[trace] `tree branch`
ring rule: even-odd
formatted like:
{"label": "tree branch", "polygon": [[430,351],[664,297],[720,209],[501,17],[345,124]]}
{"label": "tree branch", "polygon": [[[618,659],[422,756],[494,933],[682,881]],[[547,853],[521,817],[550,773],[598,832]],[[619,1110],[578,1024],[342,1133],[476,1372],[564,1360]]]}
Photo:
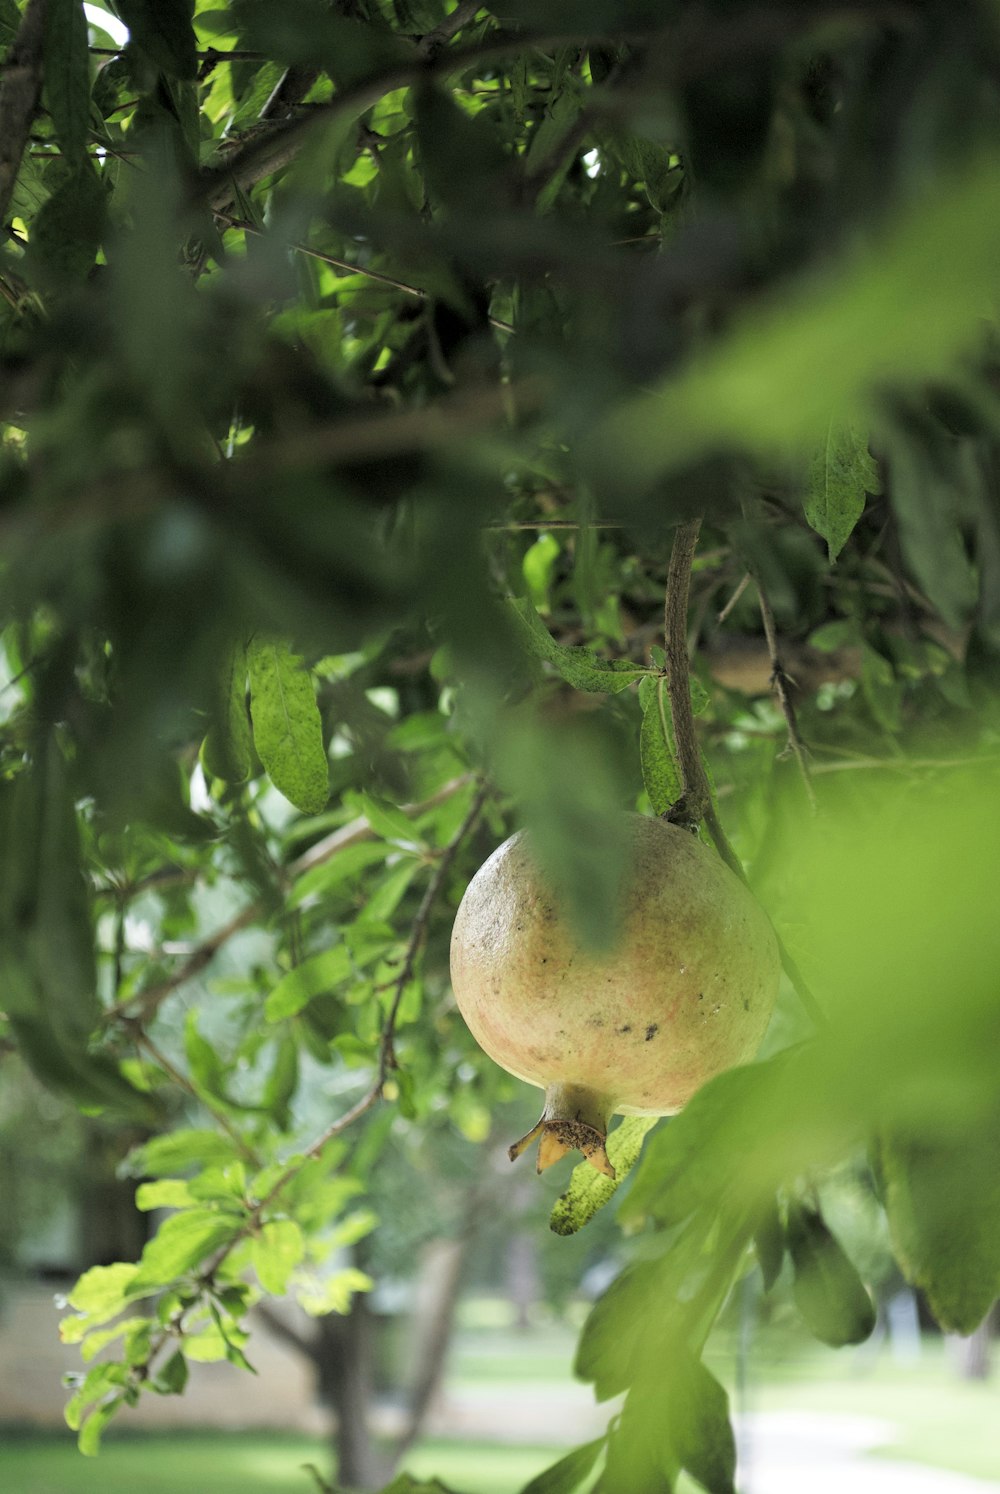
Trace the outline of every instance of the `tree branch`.
{"label": "tree branch", "polygon": [[669,812],[668,820],[693,829],[703,820],[710,796],[695,730],[690,691],[687,624],[691,569],[702,519],[698,518],[677,525],[669,562],[664,609],[664,629],[668,694],[682,793]]}
{"label": "tree branch", "polygon": [[[666,816],[670,822],[693,828],[703,820],[722,859],[745,884],[749,884],[742,863],[730,844],[716,813],[696,737],[690,689],[687,637],[687,617],[691,570],[701,524],[699,518],[680,524],[676,530],[669,563],[665,607],[665,640],[668,677],[667,685],[682,791],[680,798]],[[775,929],[782,967],[806,1011],[819,1029],[826,1025],[826,1017]]]}
{"label": "tree branch", "polygon": [[817,806],[806,750],[799,731],[794,706],[788,691],[789,678],[784,669],[780,656],[774,615],[767,595],[759,576],[754,576],[758,594],[759,606],[771,663],[771,683],[786,722],[789,748],[795,757],[811,809],[815,814]]}
{"label": "tree branch", "polygon": [[307,1164],[320,1156],[332,1140],[349,1128],[382,1098],[390,1072],[396,1065],[394,1046],[395,1027],[405,986],[412,977],[416,960],[425,940],[431,911],[456,854],[481,813],[492,788],[482,783],[460,826],[442,852],[413,922],[400,973],[393,985],[394,995],[382,1032],[376,1076],[371,1086],[352,1107],[334,1121],[302,1152],[281,1173],[266,1194],[256,1205],[239,1233],[217,1252],[205,1273],[210,1278],[239,1242],[260,1225],[268,1208]]}
{"label": "tree branch", "polygon": [[[111,1006],[105,1014],[105,1024],[125,1017],[143,1024],[150,1020],[164,1000],[177,989],[202,971],[229,940],[261,916],[264,904],[258,899],[243,909],[195,949],[182,966],[170,976],[141,992]],[[322,864],[347,847],[375,838],[375,832],[367,818],[362,816],[341,827],[311,847],[288,866],[287,876],[292,881],[314,867]],[[470,782],[470,775],[464,775],[449,782],[425,801],[400,807],[403,813],[414,818],[444,802]]]}
{"label": "tree branch", "polygon": [[[476,65],[497,61],[519,50],[545,50],[586,39],[593,45],[603,39],[598,37],[585,38],[580,31],[547,35],[497,32],[485,41],[465,47],[442,47],[428,55],[416,49],[412,58],[368,79],[341,88],[332,99],[248,139],[225,160],[202,171],[194,188],[196,200],[215,210],[228,207],[238,189],[246,191],[271,174],[291,163],[299,152],[310,129],[345,114],[362,115],[387,93],[425,81],[431,81]],[[620,35],[612,39],[618,44],[626,38]]]}
{"label": "tree branch", "polygon": [[478,819],[491,790],[489,785],[481,784],[462,823],[442,853],[416,913],[400,971],[392,987],[394,993],[380,1043],[380,1081],[383,1086],[390,1069],[397,1067],[394,1049],[394,1033],[400,1007],[406,988],[413,976],[417,959],[426,939],[430,916],[458,850]]}
{"label": "tree branch", "polygon": [[28,0],[19,28],[4,62],[0,87],[0,223],[5,222],[31,128],[38,106],[42,83],[42,64],[46,0]]}

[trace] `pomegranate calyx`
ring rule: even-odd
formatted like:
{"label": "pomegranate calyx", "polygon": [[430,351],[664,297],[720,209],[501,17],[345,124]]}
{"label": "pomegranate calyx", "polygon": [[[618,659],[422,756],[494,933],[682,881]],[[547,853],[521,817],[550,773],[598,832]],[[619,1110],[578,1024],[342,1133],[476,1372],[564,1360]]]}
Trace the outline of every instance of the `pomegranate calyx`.
{"label": "pomegranate calyx", "polygon": [[605,1149],[608,1121],[615,1108],[614,1103],[580,1086],[555,1084],[548,1087],[542,1116],[529,1132],[509,1147],[508,1154],[513,1162],[539,1137],[536,1170],[541,1173],[572,1150],[579,1150],[587,1161],[601,1173],[613,1180],[617,1176]]}

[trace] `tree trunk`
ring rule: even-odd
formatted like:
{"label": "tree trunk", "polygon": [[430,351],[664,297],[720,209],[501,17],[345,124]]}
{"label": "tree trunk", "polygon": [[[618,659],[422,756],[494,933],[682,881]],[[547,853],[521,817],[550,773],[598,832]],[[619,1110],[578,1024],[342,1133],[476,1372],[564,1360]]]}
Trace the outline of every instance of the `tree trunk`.
{"label": "tree trunk", "polygon": [[965,1380],[983,1381],[989,1378],[991,1369],[991,1342],[997,1314],[997,1308],[995,1304],[976,1330],[968,1336],[949,1335],[949,1341],[959,1377]]}
{"label": "tree trunk", "polygon": [[372,1441],[370,1424],[373,1372],[373,1319],[366,1295],[358,1292],[352,1299],[350,1311],[345,1315],[330,1314],[317,1320],[315,1354],[321,1398],[334,1411],[336,1422],[333,1436],[338,1484],[349,1489],[368,1490],[382,1482],[382,1471]]}
{"label": "tree trunk", "polygon": [[517,1230],[510,1235],[505,1261],[507,1294],[514,1309],[516,1329],[526,1331],[531,1327],[531,1311],[542,1296],[537,1237],[527,1230]]}

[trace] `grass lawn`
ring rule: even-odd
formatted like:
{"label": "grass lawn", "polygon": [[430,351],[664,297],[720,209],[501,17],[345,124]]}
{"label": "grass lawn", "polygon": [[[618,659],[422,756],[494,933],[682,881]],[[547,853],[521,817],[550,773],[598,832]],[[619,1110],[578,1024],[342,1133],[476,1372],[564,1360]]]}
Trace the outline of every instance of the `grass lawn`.
{"label": "grass lawn", "polygon": [[[195,1434],[180,1431],[167,1435],[107,1436],[98,1460],[82,1458],[72,1437],[0,1434],[0,1489],[6,1494],[156,1494],[316,1494],[316,1483],[302,1465],[311,1463],[328,1475],[329,1465],[325,1446],[308,1440],[271,1435]],[[417,1476],[439,1477],[447,1484],[479,1494],[512,1494],[560,1455],[555,1450],[472,1443],[429,1442],[407,1458],[405,1468]]]}
{"label": "grass lawn", "polygon": [[[972,1383],[958,1381],[941,1340],[927,1340],[917,1363],[896,1363],[886,1351],[875,1355],[789,1343],[782,1355],[752,1361],[748,1409],[757,1412],[802,1412],[878,1418],[896,1427],[896,1440],[880,1454],[1000,1481],[1000,1382]],[[109,1435],[99,1460],[82,1459],[71,1436],[20,1436],[0,1431],[0,1492],[12,1494],[315,1494],[316,1484],[302,1466],[309,1462],[328,1472],[327,1448],[320,1440],[272,1434],[203,1434]],[[557,1390],[569,1382],[575,1335],[570,1326],[545,1326],[525,1335],[483,1324],[460,1332],[451,1360],[449,1378],[453,1394],[488,1404],[491,1388],[500,1400],[519,1384],[544,1400],[546,1386]],[[559,1456],[559,1449],[439,1440],[422,1444],[406,1459],[405,1468],[416,1476],[441,1478],[447,1486],[472,1494],[513,1494]],[[733,1358],[720,1343],[712,1356],[712,1368],[727,1385],[733,1384]]]}

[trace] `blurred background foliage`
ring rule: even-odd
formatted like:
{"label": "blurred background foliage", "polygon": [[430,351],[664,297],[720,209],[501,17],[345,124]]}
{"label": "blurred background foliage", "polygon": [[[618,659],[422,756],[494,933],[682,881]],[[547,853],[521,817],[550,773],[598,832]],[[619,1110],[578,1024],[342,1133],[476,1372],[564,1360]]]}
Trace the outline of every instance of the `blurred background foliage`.
{"label": "blurred background foliage", "polygon": [[[629,1260],[585,1326],[577,1368],[602,1397],[629,1392],[609,1437],[536,1488],[571,1491],[602,1465],[601,1491],[669,1490],[683,1468],[713,1494],[733,1487],[725,1396],[699,1359],[712,1323],[748,1271],[785,1292],[824,1343],[863,1338],[894,1257],[945,1327],[970,1332],[1000,1291],[995,874],[1000,633],[1000,373],[996,329],[1000,51],[997,6],[984,0],[795,5],[429,0],[0,1],[0,207],[0,1011],[0,1170],[17,1203],[0,1224],[0,1253],[10,1262],[42,1233],[61,1179],[83,1212],[69,1327],[90,1366],[68,1413],[90,1452],[113,1413],[147,1391],[182,1392],[189,1358],[244,1359],[246,1309],[262,1294],[294,1293],[320,1325],[308,1351],[350,1362],[366,1289],[436,1237],[482,1241],[477,1270],[492,1271],[513,1234],[537,1232],[568,1172],[527,1192],[482,1161],[529,1119],[530,1097],[474,1050],[447,987],[449,922],[471,872],[514,826],[530,823],[550,873],[594,938],[608,936],[621,809],[664,813],[679,787],[664,700],[663,597],[674,528],[701,517],[687,624],[699,734],[726,833],[827,1019],[817,1032],[788,981],[760,1064],[722,1077],[649,1139],[621,1213],[629,1245],[605,1210],[578,1239],[547,1238],[540,1262],[548,1297],[565,1304],[588,1266]],[[378,1481],[361,1418],[339,1461],[344,1485]],[[326,1383],[343,1422],[360,1390]]]}

